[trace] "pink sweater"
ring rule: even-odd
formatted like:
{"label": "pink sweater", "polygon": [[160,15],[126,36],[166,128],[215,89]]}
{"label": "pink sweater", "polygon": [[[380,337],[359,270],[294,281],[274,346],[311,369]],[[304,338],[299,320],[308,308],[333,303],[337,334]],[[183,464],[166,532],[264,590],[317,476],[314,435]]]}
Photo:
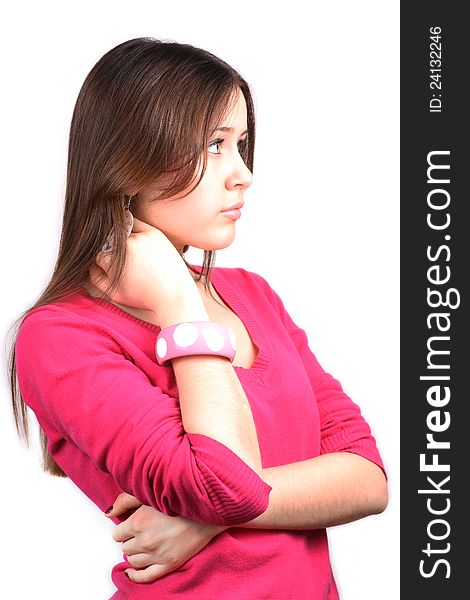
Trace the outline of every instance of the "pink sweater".
{"label": "pink sweater", "polygon": [[[112,599],[171,599],[182,596],[191,600],[335,600],[338,594],[330,565],[326,530],[260,530],[237,527],[263,513],[268,504],[270,487],[226,446],[206,436],[183,431],[173,367],[156,365],[154,344],[160,328],[134,317],[109,302],[82,294],[31,311],[22,323],[17,340],[17,368],[20,388],[25,402],[32,408],[47,436],[51,455],[80,489],[104,512],[123,489],[168,515],[179,515],[209,523],[231,525],[181,568],[150,584],[135,584],[124,576],[125,561],[115,566],[111,575],[118,590]],[[365,457],[383,467],[374,439],[356,404],[344,393],[338,381],[324,371],[309,348],[305,332],[293,323],[277,294],[261,276],[243,269],[215,267],[211,278],[217,292],[243,322],[259,351],[252,368],[234,367],[249,400],[256,425],[263,467],[267,468],[308,459],[327,452],[348,451]]]}

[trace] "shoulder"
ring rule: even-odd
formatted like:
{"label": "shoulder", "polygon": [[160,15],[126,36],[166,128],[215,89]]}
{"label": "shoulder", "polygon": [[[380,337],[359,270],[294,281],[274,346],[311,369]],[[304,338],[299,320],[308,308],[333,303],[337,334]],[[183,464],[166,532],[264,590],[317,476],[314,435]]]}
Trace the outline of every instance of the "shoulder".
{"label": "shoulder", "polygon": [[91,337],[110,337],[100,322],[100,316],[90,300],[84,294],[73,294],[67,299],[33,308],[24,316],[19,326],[16,341],[17,350],[33,349],[37,352],[42,348],[48,347],[53,348],[58,352],[64,349],[66,345],[70,347],[76,341],[84,336]]}
{"label": "shoulder", "polygon": [[22,340],[25,338],[40,336],[46,333],[50,327],[54,327],[54,325],[79,320],[73,313],[65,310],[58,304],[48,304],[31,309],[26,313],[21,322],[18,332],[18,339]]}
{"label": "shoulder", "polygon": [[265,278],[257,272],[240,267],[213,267],[214,274],[233,284],[248,289],[253,286],[254,286],[264,289],[272,289]]}
{"label": "shoulder", "polygon": [[[248,288],[255,286],[266,289],[273,290],[265,278],[257,272],[240,267],[213,266],[211,270],[211,277],[215,280],[222,281],[235,286]],[[200,265],[191,265],[196,271],[200,272],[202,268]]]}
{"label": "shoulder", "polygon": [[285,309],[282,301],[280,297],[264,276],[254,271],[239,267],[215,267],[213,281],[216,288],[225,292],[226,297],[236,296],[244,299],[246,304],[255,310],[263,311],[268,307],[272,308],[277,312],[283,314]]}
{"label": "shoulder", "polygon": [[85,316],[88,303],[85,294],[72,294],[65,299],[36,307],[28,311],[23,318],[20,326],[20,330],[34,326],[41,327],[45,327],[53,323],[69,323],[74,322],[84,324],[86,320]]}

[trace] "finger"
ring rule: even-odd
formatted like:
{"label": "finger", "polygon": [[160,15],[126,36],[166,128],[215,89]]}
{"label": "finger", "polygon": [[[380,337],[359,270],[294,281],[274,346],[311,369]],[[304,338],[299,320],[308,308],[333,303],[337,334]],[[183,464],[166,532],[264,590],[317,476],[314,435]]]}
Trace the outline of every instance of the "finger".
{"label": "finger", "polygon": [[[130,556],[142,553],[143,552],[148,552],[147,548],[144,549],[141,542],[138,541],[136,537],[131,537],[122,543],[121,549],[123,554]],[[149,550],[152,551],[154,550]]]}
{"label": "finger", "polygon": [[120,516],[124,514],[130,510],[139,508],[143,504],[133,496],[125,492],[123,492],[117,496],[112,508],[106,515],[111,518]]}
{"label": "finger", "polygon": [[125,572],[132,581],[140,583],[148,583],[153,581],[173,570],[177,567],[170,567],[163,565],[157,565],[155,564],[150,566],[145,569],[137,570],[131,569],[127,569]]}
{"label": "finger", "polygon": [[117,525],[112,534],[113,540],[117,542],[124,542],[134,537],[134,532],[132,528],[127,521],[123,521],[123,522]]}
{"label": "finger", "polygon": [[126,559],[134,568],[139,569],[146,568],[150,566],[155,563],[155,559],[153,559],[147,554],[141,553],[139,554],[129,555],[125,552]]}

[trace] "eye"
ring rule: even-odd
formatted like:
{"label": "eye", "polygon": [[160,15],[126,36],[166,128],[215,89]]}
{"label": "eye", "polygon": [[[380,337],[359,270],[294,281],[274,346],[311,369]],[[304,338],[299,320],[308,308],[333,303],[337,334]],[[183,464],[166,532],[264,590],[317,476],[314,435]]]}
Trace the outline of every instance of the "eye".
{"label": "eye", "polygon": [[248,144],[248,140],[246,136],[245,138],[239,141],[238,144],[239,151],[244,151],[246,148]]}
{"label": "eye", "polygon": [[217,139],[210,143],[208,147],[210,153],[216,154],[220,154],[220,152],[212,152],[210,149],[216,146],[218,151],[218,146],[223,143],[224,140],[222,139]]}
{"label": "eye", "polygon": [[[226,140],[222,139],[218,139],[211,142],[208,147],[210,153],[217,154],[221,154],[219,151],[219,145],[220,145]],[[244,151],[247,145],[247,137],[244,138],[237,143],[237,145],[239,152]],[[214,147],[218,147],[216,152],[211,151],[210,149]]]}

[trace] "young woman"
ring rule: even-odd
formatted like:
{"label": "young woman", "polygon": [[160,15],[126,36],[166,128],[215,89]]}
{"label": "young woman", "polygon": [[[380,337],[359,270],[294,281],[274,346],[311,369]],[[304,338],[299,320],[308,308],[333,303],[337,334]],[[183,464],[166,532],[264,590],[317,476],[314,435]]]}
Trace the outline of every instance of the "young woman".
{"label": "young woman", "polygon": [[[249,86],[239,73],[217,57],[191,45],[141,38],[127,41],[106,53],[88,74],[77,100],[70,131],[66,197],[60,249],[52,279],[34,306],[22,315],[10,363],[14,410],[19,431],[27,437],[27,405],[34,411],[42,430],[45,469],[56,475],[68,476],[98,507],[118,524],[113,538],[123,542],[124,560],[112,570],[117,599],[175,598],[240,600],[329,599],[339,598],[329,560],[326,528],[385,510],[388,491],[382,463],[369,427],[338,381],[322,369],[309,347],[305,332],[292,321],[280,298],[262,276],[242,268],[213,267],[215,252],[232,244],[245,190],[252,181],[256,121]],[[204,250],[203,266],[190,265],[183,256],[190,246]]]}

